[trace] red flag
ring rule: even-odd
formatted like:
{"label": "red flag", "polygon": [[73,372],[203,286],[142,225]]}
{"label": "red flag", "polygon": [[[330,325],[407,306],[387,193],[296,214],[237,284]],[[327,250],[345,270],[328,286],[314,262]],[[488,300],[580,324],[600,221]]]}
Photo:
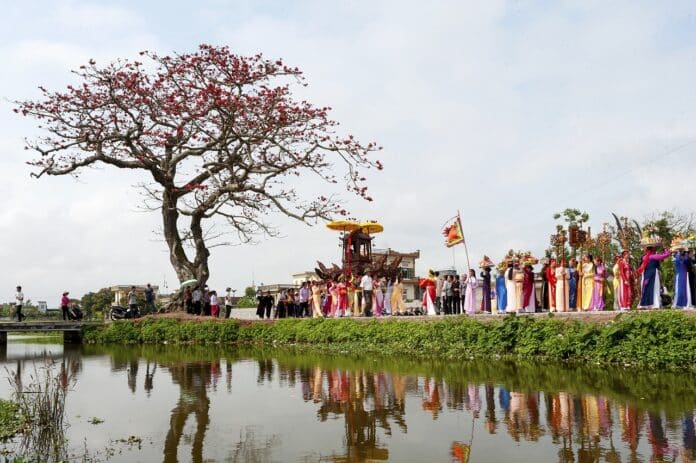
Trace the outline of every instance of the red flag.
{"label": "red flag", "polygon": [[459,216],[457,216],[452,223],[444,228],[443,232],[443,236],[445,236],[445,243],[447,247],[451,247],[464,242],[464,237],[462,229],[461,222]]}

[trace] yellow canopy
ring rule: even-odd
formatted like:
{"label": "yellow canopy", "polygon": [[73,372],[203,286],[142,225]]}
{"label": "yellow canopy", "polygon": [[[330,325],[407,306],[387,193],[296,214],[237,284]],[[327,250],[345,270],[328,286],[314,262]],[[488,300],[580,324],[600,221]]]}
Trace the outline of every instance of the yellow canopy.
{"label": "yellow canopy", "polygon": [[348,232],[356,230],[361,228],[361,224],[357,222],[349,220],[337,220],[326,223],[326,227],[332,230],[339,231]]}
{"label": "yellow canopy", "polygon": [[360,228],[362,228],[363,232],[367,234],[374,234],[382,232],[384,229],[383,225],[382,225],[377,222],[363,222],[360,224]]}

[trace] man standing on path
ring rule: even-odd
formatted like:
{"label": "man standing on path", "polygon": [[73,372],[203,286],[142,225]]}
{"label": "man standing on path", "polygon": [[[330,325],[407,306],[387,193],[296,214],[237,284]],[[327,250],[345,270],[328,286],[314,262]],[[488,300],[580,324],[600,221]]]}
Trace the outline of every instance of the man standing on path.
{"label": "man standing on path", "polygon": [[309,317],[309,301],[310,293],[307,282],[303,282],[299,291],[298,299],[299,305],[299,317]]}
{"label": "man standing on path", "polygon": [[155,298],[154,291],[150,283],[147,283],[146,287],[144,290],[145,299],[146,303],[146,313],[155,313],[155,303],[154,305]]}
{"label": "man standing on path", "polygon": [[452,291],[451,313],[456,315],[461,313],[461,292],[460,294],[461,284],[459,275],[454,275],[451,283]]}
{"label": "man standing on path", "polygon": [[445,315],[451,314],[451,301],[453,293],[451,283],[451,275],[449,275],[444,277],[441,289],[442,293],[442,297],[443,305],[442,309]]}
{"label": "man standing on path", "polygon": [[364,276],[362,277],[360,285],[363,293],[363,311],[365,316],[371,316],[373,288],[373,281],[370,272],[366,272]]}
{"label": "man standing on path", "polygon": [[16,286],[15,305],[15,314],[18,322],[21,322],[25,318],[22,312],[24,297],[21,286]]}
{"label": "man standing on path", "polygon": [[128,304],[132,314],[134,315],[136,314],[138,310],[137,299],[136,287],[135,286],[131,286],[131,290],[130,291],[127,295]]}
{"label": "man standing on path", "polygon": [[231,317],[232,309],[232,291],[230,287],[226,287],[226,293],[224,299],[225,309],[225,313],[223,314],[223,318],[229,318]]}

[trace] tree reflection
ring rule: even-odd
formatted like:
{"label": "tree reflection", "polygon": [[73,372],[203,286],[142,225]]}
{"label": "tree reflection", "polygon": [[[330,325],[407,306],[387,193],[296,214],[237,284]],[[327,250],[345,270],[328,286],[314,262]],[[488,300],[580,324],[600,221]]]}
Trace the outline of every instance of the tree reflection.
{"label": "tree reflection", "polygon": [[[409,433],[409,422],[427,422],[427,426],[440,429],[446,423],[445,433],[433,435],[433,440],[455,461],[478,460],[476,437],[487,433],[497,444],[509,446],[524,442],[554,447],[550,458],[560,462],[617,462],[662,461],[696,462],[696,423],[692,398],[682,396],[672,400],[658,385],[684,392],[691,387],[686,379],[669,373],[662,375],[592,371],[584,369],[543,368],[522,364],[463,363],[454,370],[437,364],[382,367],[381,362],[306,355],[270,354],[266,352],[243,356],[254,360],[250,381],[261,386],[274,382],[282,389],[296,389],[304,402],[311,404],[319,423],[334,421],[342,425],[340,447],[329,455],[319,456],[322,460],[339,462],[382,461],[396,458],[390,447],[391,435]],[[191,455],[181,460],[203,462],[203,442],[209,422],[210,401],[207,391],[219,386],[233,394],[232,360],[221,368],[219,359],[206,361],[162,362],[180,389],[179,399],[171,414],[164,452],[164,462],[176,461],[187,421],[195,424],[191,437]],[[261,435],[254,428],[241,427],[237,443],[231,443],[227,461],[270,461],[278,457],[272,451],[281,444],[280,437]],[[128,375],[128,387],[132,388],[136,373],[146,371],[146,391],[151,391],[157,363],[149,361],[139,366],[128,359],[120,363]],[[656,389],[650,400],[639,400],[643,391]],[[260,388],[259,394],[277,394],[277,388]],[[450,434],[453,416],[461,424]],[[586,377],[592,378],[596,386],[588,385]]]}
{"label": "tree reflection", "polygon": [[208,397],[207,388],[211,380],[212,362],[181,363],[167,366],[172,378],[172,381],[180,387],[180,397],[170,416],[170,427],[165,439],[164,450],[164,463],[177,462],[177,452],[183,435],[184,427],[188,418],[192,415],[195,419],[195,430],[191,445],[191,462],[198,463],[203,461],[203,444],[206,431],[209,425],[209,413],[210,401]]}

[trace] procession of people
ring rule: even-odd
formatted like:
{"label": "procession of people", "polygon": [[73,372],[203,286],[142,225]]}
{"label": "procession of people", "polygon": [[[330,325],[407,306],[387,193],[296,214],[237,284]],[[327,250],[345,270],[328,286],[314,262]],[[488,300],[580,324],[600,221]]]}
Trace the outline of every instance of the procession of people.
{"label": "procession of people", "polygon": [[[608,310],[653,309],[669,306],[676,308],[694,307],[696,303],[696,259],[693,242],[677,237],[668,248],[653,236],[640,241],[644,251],[640,262],[632,263],[630,250],[625,249],[608,264],[601,257],[586,253],[566,258],[565,253],[557,257],[552,256],[539,260],[530,253],[509,251],[497,266],[487,255],[479,263],[479,274],[470,268],[462,276],[453,271],[444,274],[429,269],[427,276],[418,280],[421,296],[417,304],[405,305],[402,278],[390,278],[371,272],[354,275],[342,274],[334,279],[306,281],[299,289],[280,292],[276,300],[269,294],[259,296],[258,316],[262,318],[307,317],[321,318],[402,316],[415,315],[459,315],[552,312],[596,312]],[[670,257],[674,268],[674,291],[664,288],[663,268]],[[534,270],[540,264],[540,271]]]}

